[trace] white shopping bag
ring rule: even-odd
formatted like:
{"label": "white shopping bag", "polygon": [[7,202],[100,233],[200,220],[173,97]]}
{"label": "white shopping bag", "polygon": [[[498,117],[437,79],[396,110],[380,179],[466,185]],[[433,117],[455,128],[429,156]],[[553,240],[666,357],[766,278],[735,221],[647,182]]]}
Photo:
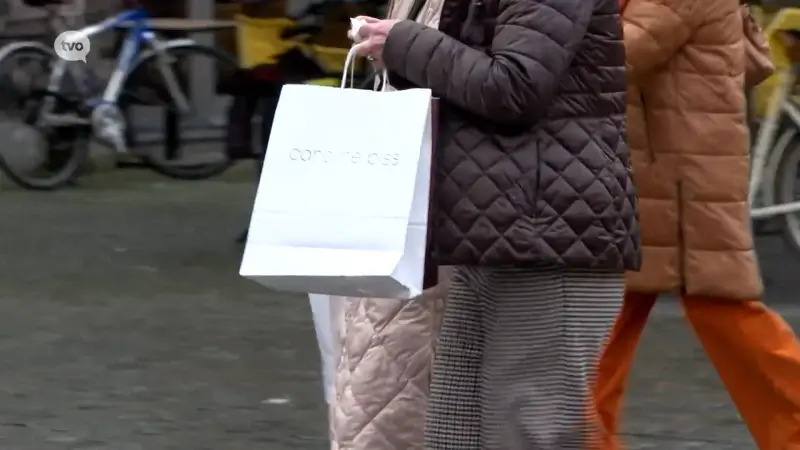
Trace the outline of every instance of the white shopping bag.
{"label": "white shopping bag", "polygon": [[349,296],[369,296],[401,299],[414,297],[422,292],[428,213],[432,147],[431,91],[426,89],[382,92],[308,85],[288,85],[283,87],[276,112],[251,219],[248,238],[240,270],[241,275],[278,290]]}

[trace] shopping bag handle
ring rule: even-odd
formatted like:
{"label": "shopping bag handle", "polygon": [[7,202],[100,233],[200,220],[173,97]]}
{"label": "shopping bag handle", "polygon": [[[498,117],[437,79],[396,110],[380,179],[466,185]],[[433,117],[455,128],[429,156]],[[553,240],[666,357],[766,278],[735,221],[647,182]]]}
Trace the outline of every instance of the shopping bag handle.
{"label": "shopping bag handle", "polygon": [[[340,86],[341,90],[347,88],[348,74],[350,83],[349,88],[354,88],[355,78],[355,66],[354,62],[357,55],[357,44],[354,44],[349,50],[345,60]],[[386,69],[384,69],[381,74],[381,92],[386,92],[388,88],[388,73]]]}

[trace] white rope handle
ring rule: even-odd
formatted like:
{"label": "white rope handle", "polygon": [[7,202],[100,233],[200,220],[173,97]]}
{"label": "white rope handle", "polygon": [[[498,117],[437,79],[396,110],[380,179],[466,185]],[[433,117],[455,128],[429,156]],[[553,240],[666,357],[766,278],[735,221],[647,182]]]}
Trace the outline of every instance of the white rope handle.
{"label": "white rope handle", "polygon": [[346,88],[346,84],[349,74],[350,82],[350,88],[354,88],[355,66],[354,61],[357,55],[357,44],[354,44],[349,50],[345,60],[340,87],[342,89]]}
{"label": "white rope handle", "polygon": [[381,73],[380,78],[380,85],[381,87],[380,92],[388,92],[388,72],[385,68]]}
{"label": "white rope handle", "polygon": [[[347,86],[348,77],[350,81],[349,88],[354,88],[355,72],[355,65],[354,61],[357,56],[357,44],[354,44],[348,52],[345,61],[340,84],[340,89],[345,89]],[[380,75],[380,85],[381,87],[380,92],[388,92],[388,72],[385,68]]]}
{"label": "white rope handle", "polygon": [[[362,43],[363,39],[359,36],[359,29],[366,23],[364,19],[350,18],[351,28],[348,35],[354,42],[346,57],[341,80],[340,88],[344,89],[346,85],[348,73],[350,77],[350,88],[354,88],[355,72],[355,66],[354,61],[357,55],[358,46]],[[381,86],[381,92],[386,92],[388,89],[388,72],[384,69],[380,78]],[[377,83],[372,87],[377,90]]]}

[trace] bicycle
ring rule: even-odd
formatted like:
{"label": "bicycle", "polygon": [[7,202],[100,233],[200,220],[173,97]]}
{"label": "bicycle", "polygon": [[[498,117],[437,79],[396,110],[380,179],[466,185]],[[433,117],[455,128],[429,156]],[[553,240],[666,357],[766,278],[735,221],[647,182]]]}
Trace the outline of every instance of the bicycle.
{"label": "bicycle", "polygon": [[[55,59],[46,88],[35,92],[27,98],[24,122],[43,133],[48,149],[48,161],[32,170],[17,170],[0,151],[0,169],[13,181],[24,188],[38,190],[52,190],[74,182],[83,171],[89,156],[88,142],[93,139],[113,149],[117,155],[131,153],[123,109],[131,105],[164,106],[168,112],[197,118],[197,111],[190,107],[186,90],[188,69],[183,63],[190,56],[202,56],[211,59],[219,77],[223,78],[238,69],[238,64],[232,57],[189,39],[161,40],[148,25],[148,13],[143,9],[131,9],[98,23],[76,31],[79,36],[87,38],[124,26],[129,27],[115,66],[104,88],[97,81],[98,77],[81,63]],[[213,161],[177,162],[158,152],[134,152],[152,170],[170,177],[191,180],[209,178],[225,171],[233,162],[225,155]],[[0,63],[4,56],[26,51],[41,52],[44,45],[38,42],[18,42],[0,50]],[[53,5],[61,2],[46,0],[35,3]]]}
{"label": "bicycle", "polygon": [[796,254],[800,256],[800,202],[796,199],[800,186],[800,106],[795,94],[800,70],[800,8],[789,7],[779,11],[765,31],[778,69],[775,75],[774,87],[768,95],[766,111],[759,125],[751,155],[751,175],[749,187],[749,199],[751,206],[751,216],[754,221],[774,219],[785,242]]}
{"label": "bicycle", "polygon": [[[44,88],[56,56],[51,45],[59,32],[69,28],[73,29],[79,27],[86,10],[85,0],[64,0],[58,4],[41,6],[34,0],[32,5],[26,2],[26,6],[40,7],[45,12],[44,17],[37,19],[25,18],[18,22],[10,20],[8,16],[12,9],[8,0],[2,0],[0,10],[0,43],[4,44],[0,51],[0,107],[5,114],[16,115],[20,100],[31,92],[35,87]],[[42,45],[36,47],[25,45],[31,42],[38,42]]]}

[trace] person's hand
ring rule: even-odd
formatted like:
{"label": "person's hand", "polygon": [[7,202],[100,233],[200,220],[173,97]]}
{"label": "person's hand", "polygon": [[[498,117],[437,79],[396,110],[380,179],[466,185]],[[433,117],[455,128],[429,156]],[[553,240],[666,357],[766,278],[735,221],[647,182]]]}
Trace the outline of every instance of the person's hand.
{"label": "person's hand", "polygon": [[347,34],[348,38],[355,43],[360,43],[363,38],[359,36],[352,33],[359,30],[353,30],[354,22],[362,23],[362,26],[366,24],[378,22],[381,20],[379,19],[368,16],[358,16],[351,19],[351,28]]}
{"label": "person's hand", "polygon": [[356,51],[358,55],[366,57],[375,63],[378,67],[383,67],[382,56],[385,43],[392,28],[399,20],[379,20],[363,16],[361,18],[366,21],[357,32],[361,42],[356,45]]}

